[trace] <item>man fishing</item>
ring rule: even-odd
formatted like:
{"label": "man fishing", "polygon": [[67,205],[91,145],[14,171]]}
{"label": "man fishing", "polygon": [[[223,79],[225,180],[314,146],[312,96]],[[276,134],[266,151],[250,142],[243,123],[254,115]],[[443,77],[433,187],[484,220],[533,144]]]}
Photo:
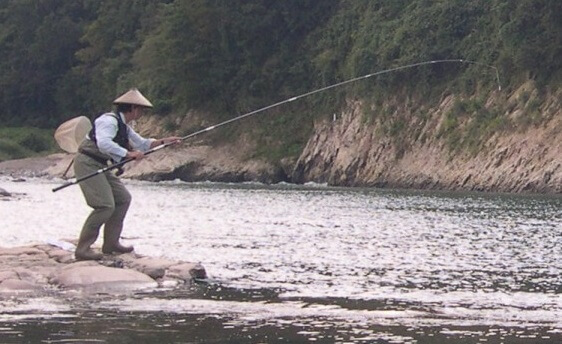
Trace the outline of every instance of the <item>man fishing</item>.
{"label": "man fishing", "polygon": [[[161,139],[148,139],[141,136],[128,125],[130,121],[138,119],[143,114],[144,110],[154,106],[136,89],[132,89],[116,99],[113,103],[116,107],[116,111],[102,114],[94,121],[92,129],[80,146],[74,164],[74,170],[77,178],[94,173],[107,166],[109,161],[118,162],[124,159],[132,159],[139,160],[144,157],[144,152],[161,145],[166,145],[181,142],[181,138],[173,136]],[[81,182],[80,187],[87,204],[94,209],[87,218],[81,231],[75,253],[76,260],[99,260],[104,256],[92,250],[91,246],[97,240],[101,226],[104,225],[104,235],[102,249],[103,254],[120,254],[134,251],[132,246],[124,246],[119,242],[124,220],[131,201],[131,195],[118,177],[108,170]]]}

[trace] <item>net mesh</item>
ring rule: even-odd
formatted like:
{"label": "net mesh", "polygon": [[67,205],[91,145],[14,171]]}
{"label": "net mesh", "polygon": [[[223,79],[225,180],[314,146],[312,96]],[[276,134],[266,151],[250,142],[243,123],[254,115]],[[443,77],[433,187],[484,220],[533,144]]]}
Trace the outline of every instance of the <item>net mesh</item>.
{"label": "net mesh", "polygon": [[92,127],[90,120],[86,116],[81,116],[72,119],[60,125],[55,132],[54,137],[60,148],[69,153],[76,153],[80,144],[81,144]]}

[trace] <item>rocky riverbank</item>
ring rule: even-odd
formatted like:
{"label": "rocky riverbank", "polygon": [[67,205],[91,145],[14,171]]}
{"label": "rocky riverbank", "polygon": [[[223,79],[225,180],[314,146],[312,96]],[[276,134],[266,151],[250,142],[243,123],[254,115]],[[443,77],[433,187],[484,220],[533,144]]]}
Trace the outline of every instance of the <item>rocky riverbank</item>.
{"label": "rocky riverbank", "polygon": [[[203,141],[190,142],[158,152],[140,161],[127,164],[123,177],[154,181],[168,180],[229,182],[300,183],[315,182],[338,186],[383,187],[498,192],[561,194],[562,190],[562,117],[560,110],[561,90],[554,90],[539,107],[536,89],[531,81],[508,94],[500,92],[492,93],[485,101],[446,95],[433,107],[419,110],[415,102],[404,102],[401,98],[372,109],[363,101],[350,101],[346,109],[327,120],[318,120],[308,141],[298,158],[286,158],[274,163],[255,157],[256,143],[249,135],[240,135],[232,143],[214,146]],[[74,155],[55,154],[47,157],[0,162],[0,174],[8,174],[16,178],[28,176],[63,176]],[[148,116],[137,124],[138,130],[146,136],[164,136],[162,119]],[[191,119],[178,117],[174,125],[181,129]],[[463,107],[477,107],[477,114],[464,113]],[[537,124],[524,124],[533,119]]]}
{"label": "rocky riverbank", "polygon": [[[163,151],[156,152],[141,161],[128,163],[124,167],[123,178],[153,181],[173,180],[178,179],[191,182],[204,181],[227,182],[239,182],[254,181],[266,183],[274,183],[282,181],[288,181],[288,177],[281,167],[259,160],[249,160],[244,157],[245,153],[235,147],[214,147],[202,145],[200,146],[189,146],[171,147]],[[0,161],[0,174],[11,176],[15,179],[30,177],[73,177],[73,169],[71,165],[74,154],[59,153],[41,157],[37,157],[4,161]]]}
{"label": "rocky riverbank", "polygon": [[[345,186],[366,186],[496,192],[560,194],[562,189],[562,116],[560,105],[562,90],[554,91],[541,106],[535,108],[533,101],[538,92],[531,82],[510,93],[497,92],[484,101],[468,100],[452,95],[444,96],[437,106],[419,112],[413,101],[409,103],[401,100],[372,110],[362,101],[350,102],[348,109],[333,120],[316,122],[314,131],[293,170],[292,177],[294,182],[314,182]],[[460,110],[462,104],[471,104],[479,109],[480,116],[472,117]],[[530,125],[524,123],[534,117],[538,124]],[[365,113],[374,112],[373,118],[367,120]],[[482,140],[469,149],[469,142]],[[391,114],[383,117],[385,109]],[[393,126],[400,129],[392,130]]]}
{"label": "rocky riverbank", "polygon": [[206,272],[202,265],[195,263],[176,261],[160,258],[148,257],[133,253],[118,255],[105,255],[101,261],[76,261],[73,254],[74,244],[69,241],[58,240],[50,243],[11,248],[0,248],[0,295],[35,295],[50,294],[67,290],[85,291],[90,293],[111,292],[127,292],[139,290],[176,287],[191,283],[196,279],[206,279]]}

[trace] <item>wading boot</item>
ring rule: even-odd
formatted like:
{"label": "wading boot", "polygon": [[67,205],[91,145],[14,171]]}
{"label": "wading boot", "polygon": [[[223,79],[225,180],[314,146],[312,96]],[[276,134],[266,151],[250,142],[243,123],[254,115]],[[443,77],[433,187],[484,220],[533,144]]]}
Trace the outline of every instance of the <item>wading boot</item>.
{"label": "wading boot", "polygon": [[124,246],[119,243],[113,244],[111,246],[104,243],[102,247],[102,252],[105,254],[118,254],[129,253],[133,251],[134,250],[133,246]]}
{"label": "wading boot", "polygon": [[132,252],[135,249],[131,246],[124,246],[119,243],[120,237],[122,230],[122,226],[120,225],[112,228],[108,227],[108,224],[106,223],[104,231],[104,242],[102,246],[102,252],[105,254],[120,254]]}
{"label": "wading boot", "polygon": [[123,222],[130,203],[130,195],[126,190],[122,190],[119,198],[116,197],[116,205],[113,213],[104,226],[104,239],[102,247],[102,252],[105,254],[120,254],[132,252],[135,249],[131,246],[124,246],[119,243],[123,227]]}
{"label": "wading boot", "polygon": [[102,254],[95,252],[90,248],[95,242],[97,238],[99,233],[99,229],[85,225],[82,230],[76,247],[75,254],[75,258],[78,260],[100,260],[103,256]]}
{"label": "wading boot", "polygon": [[99,253],[93,251],[92,249],[88,248],[85,250],[80,250],[77,248],[75,252],[75,256],[76,260],[81,260],[79,261],[88,260],[98,260],[102,259],[103,255]]}

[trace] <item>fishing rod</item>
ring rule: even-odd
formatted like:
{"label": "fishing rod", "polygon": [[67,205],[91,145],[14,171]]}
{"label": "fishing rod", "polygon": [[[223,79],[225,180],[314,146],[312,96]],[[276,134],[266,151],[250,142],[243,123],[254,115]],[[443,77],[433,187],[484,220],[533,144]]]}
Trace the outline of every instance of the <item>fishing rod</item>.
{"label": "fishing rod", "polygon": [[[302,98],[361,80],[388,73],[410,68],[426,65],[442,63],[462,63],[478,65],[493,69],[495,70],[498,84],[498,90],[502,91],[498,69],[494,66],[474,61],[462,59],[442,59],[438,60],[425,61],[396,67],[368,74],[350,79],[298,95],[258,109],[238,116],[217,124],[200,130],[187,135],[180,138],[179,141],[183,141],[218,128],[231,123],[245,118]],[[136,159],[128,158],[116,163],[105,167],[85,176],[72,180],[51,190],[55,192],[98,175],[120,167]],[[179,143],[176,141],[174,142],[165,143],[144,152],[144,155],[148,155],[170,146]]]}

